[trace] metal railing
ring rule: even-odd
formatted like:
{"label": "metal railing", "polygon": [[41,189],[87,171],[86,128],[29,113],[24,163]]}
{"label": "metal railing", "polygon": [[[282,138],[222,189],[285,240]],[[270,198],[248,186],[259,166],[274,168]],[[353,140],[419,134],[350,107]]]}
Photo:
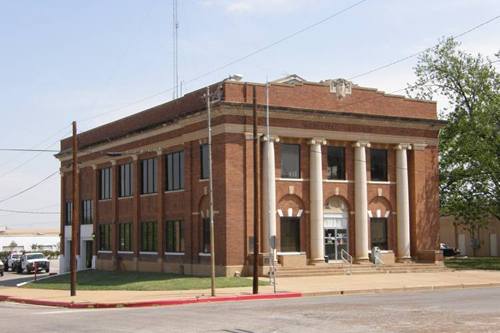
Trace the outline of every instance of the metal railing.
{"label": "metal railing", "polygon": [[352,274],[352,269],[353,257],[344,249],[342,249],[341,252],[341,258],[346,265],[347,263],[348,271],[347,269],[347,274],[350,275]]}

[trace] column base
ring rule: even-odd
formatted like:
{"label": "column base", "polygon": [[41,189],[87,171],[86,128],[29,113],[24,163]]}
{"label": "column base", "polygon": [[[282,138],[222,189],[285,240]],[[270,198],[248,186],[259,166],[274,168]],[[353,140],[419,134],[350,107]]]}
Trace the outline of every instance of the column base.
{"label": "column base", "polygon": [[372,263],[370,261],[367,257],[365,258],[355,258],[354,263],[357,264],[367,265]]}
{"label": "column base", "polygon": [[412,263],[414,262],[412,258],[410,257],[400,257],[402,258],[397,258],[396,261],[398,263],[403,263],[405,264]]}
{"label": "column base", "polygon": [[325,264],[325,259],[323,258],[316,258],[312,259],[309,259],[308,264],[310,265],[314,265]]}

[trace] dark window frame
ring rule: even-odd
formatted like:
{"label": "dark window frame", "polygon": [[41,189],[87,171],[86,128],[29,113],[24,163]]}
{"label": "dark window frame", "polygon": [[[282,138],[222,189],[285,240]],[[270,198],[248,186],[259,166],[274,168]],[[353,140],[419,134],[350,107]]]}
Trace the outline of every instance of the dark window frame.
{"label": "dark window frame", "polygon": [[300,233],[301,229],[301,218],[297,217],[281,217],[280,220],[280,252],[300,252],[300,247],[301,237]]}
{"label": "dark window frame", "polygon": [[66,226],[70,226],[72,225],[73,215],[72,217],[73,211],[73,202],[70,200],[69,200],[65,202],[65,216],[64,221]]}
{"label": "dark window frame", "polygon": [[183,220],[167,220],[165,223],[165,252],[174,253],[184,253],[184,229],[183,231],[184,225]]}
{"label": "dark window frame", "polygon": [[208,159],[209,152],[209,148],[208,144],[201,144],[200,147],[200,179],[208,179],[209,177],[209,157]]}
{"label": "dark window frame", "polygon": [[211,253],[211,249],[210,230],[210,218],[203,218],[202,221],[202,235],[201,239],[202,239],[201,249],[201,253],[207,253],[205,254]]}
{"label": "dark window frame", "polygon": [[370,149],[370,177],[371,181],[388,181],[388,149]]}
{"label": "dark window frame", "polygon": [[147,159],[143,159],[140,164],[141,166],[141,194],[152,194],[157,193],[158,189],[157,164],[157,158],[151,158]]}
{"label": "dark window frame", "polygon": [[91,199],[85,199],[87,200],[82,200],[81,205],[81,224],[92,224],[93,222],[93,203]]}
{"label": "dark window frame", "polygon": [[184,158],[184,150],[168,153],[165,157],[165,185],[166,191],[175,191],[184,189],[184,167],[185,163]]}
{"label": "dark window frame", "polygon": [[[328,179],[333,180],[346,180],[345,169],[345,147],[341,146],[327,146],[327,175]],[[336,162],[341,162],[337,165]],[[338,167],[335,169],[333,168]]]}
{"label": "dark window frame", "polygon": [[121,251],[128,252],[132,251],[132,223],[119,223],[118,226],[118,251]]}
{"label": "dark window frame", "polygon": [[[387,218],[377,218],[373,217],[371,218],[370,219],[370,241],[371,247],[377,246],[382,250],[388,250],[389,240],[389,228],[388,224],[389,222]],[[378,242],[374,243],[373,240],[373,232],[374,224],[376,224],[377,223],[383,223],[383,233],[385,233],[385,241],[381,242]]]}
{"label": "dark window frame", "polygon": [[140,230],[141,232],[140,237],[140,252],[158,252],[158,225],[156,221],[149,221],[147,222],[141,222]]}
{"label": "dark window frame", "polygon": [[[301,144],[296,144],[282,143],[280,146],[280,162],[281,178],[294,179],[301,179]],[[284,159],[285,148],[293,148],[291,147],[297,148],[297,151],[293,153],[297,153],[297,161],[293,161],[294,165],[295,163],[296,170],[292,170],[294,167],[284,164],[288,162]],[[296,173],[296,175],[293,174]]]}
{"label": "dark window frame", "polygon": [[111,251],[111,224],[100,224],[98,227],[98,233],[99,251]]}
{"label": "dark window frame", "polygon": [[112,168],[110,167],[106,167],[108,168],[104,168],[100,169],[99,178],[99,189],[100,187],[99,196],[99,200],[108,200],[112,198]]}
{"label": "dark window frame", "polygon": [[118,173],[119,171],[119,197],[123,198],[125,197],[129,197],[133,196],[133,170],[132,163],[127,163],[119,166]]}

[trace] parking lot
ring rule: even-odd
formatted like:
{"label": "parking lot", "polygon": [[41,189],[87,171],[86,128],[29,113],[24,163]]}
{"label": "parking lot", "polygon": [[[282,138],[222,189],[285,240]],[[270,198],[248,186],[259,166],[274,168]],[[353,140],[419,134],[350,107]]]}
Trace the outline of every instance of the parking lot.
{"label": "parking lot", "polygon": [[[5,272],[3,277],[0,277],[0,286],[11,287],[15,287],[17,284],[34,280],[35,276],[33,273],[29,274],[19,274],[15,272],[9,271],[10,272]],[[58,273],[59,269],[59,264],[58,260],[50,260],[51,273]],[[41,278],[50,275],[44,272],[36,274],[36,278]]]}

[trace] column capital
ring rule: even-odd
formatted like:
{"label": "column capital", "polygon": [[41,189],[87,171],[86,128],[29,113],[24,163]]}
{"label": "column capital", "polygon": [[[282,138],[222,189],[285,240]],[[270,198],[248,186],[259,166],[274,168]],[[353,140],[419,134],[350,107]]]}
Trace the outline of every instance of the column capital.
{"label": "column capital", "polygon": [[270,141],[268,142],[272,142],[279,143],[280,142],[280,138],[277,136],[271,136],[263,135],[261,138],[262,141],[265,142]]}
{"label": "column capital", "polygon": [[92,164],[91,166],[94,171],[97,170],[97,165],[96,164]]}
{"label": "column capital", "polygon": [[370,148],[371,144],[369,142],[365,141],[358,141],[356,142],[351,146],[356,147],[365,147]]}
{"label": "column capital", "polygon": [[138,159],[138,155],[136,154],[132,154],[134,155],[131,155],[133,161],[137,161]]}
{"label": "column capital", "polygon": [[414,151],[415,150],[424,150],[427,146],[427,144],[421,143],[416,143],[418,144],[413,144],[412,146]]}
{"label": "column capital", "polygon": [[393,148],[396,150],[410,150],[412,149],[412,145],[407,143],[401,143],[397,145]]}
{"label": "column capital", "polygon": [[163,148],[160,148],[156,149],[157,156],[161,156],[163,153]]}
{"label": "column capital", "polygon": [[323,138],[310,138],[312,139],[308,140],[308,144],[312,145],[317,144],[322,145],[326,145],[327,143],[327,141]]}
{"label": "column capital", "polygon": [[116,160],[111,160],[111,165],[114,166],[118,163],[117,162]]}

